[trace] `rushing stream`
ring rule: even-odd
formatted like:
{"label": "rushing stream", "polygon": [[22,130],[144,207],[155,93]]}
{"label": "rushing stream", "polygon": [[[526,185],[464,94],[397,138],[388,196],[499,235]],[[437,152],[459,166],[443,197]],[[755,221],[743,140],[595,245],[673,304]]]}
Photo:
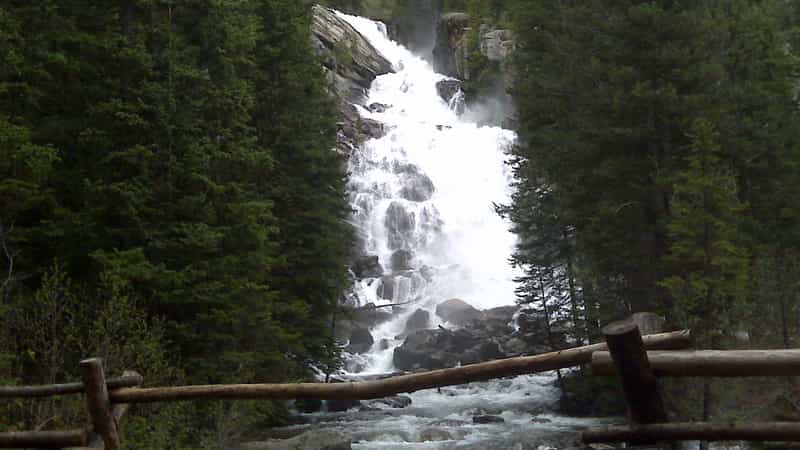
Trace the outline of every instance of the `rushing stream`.
{"label": "rushing stream", "polygon": [[[359,17],[341,15],[392,63],[397,73],[377,77],[369,93],[365,108],[359,106],[362,117],[383,122],[388,133],[357,148],[350,161],[352,206],[367,254],[377,255],[384,269],[383,276],[358,280],[353,293],[354,303],[384,305],[412,302],[413,307],[394,308],[392,319],[370,330],[375,340],[371,349],[363,355],[349,355],[347,375],[379,374],[394,371],[392,356],[395,348],[403,342],[403,333],[408,316],[419,307],[430,312],[431,328],[443,325],[435,313],[437,303],[456,297],[482,309],[515,304],[515,272],[507,262],[516,240],[507,223],[494,212],[494,204],[509,201],[511,174],[506,162],[508,146],[514,143],[515,133],[498,127],[481,126],[467,118],[474,112],[464,111],[459,93],[448,103],[437,94],[437,83],[448,77],[435,73],[430,64],[388,38],[383,24]],[[356,449],[537,449],[565,447],[589,421],[562,417],[550,413],[558,397],[552,373],[411,393],[411,405],[400,409],[376,402],[341,413],[317,413],[306,415],[315,427],[333,427],[351,435]],[[474,416],[491,415],[494,423],[475,424]]]}

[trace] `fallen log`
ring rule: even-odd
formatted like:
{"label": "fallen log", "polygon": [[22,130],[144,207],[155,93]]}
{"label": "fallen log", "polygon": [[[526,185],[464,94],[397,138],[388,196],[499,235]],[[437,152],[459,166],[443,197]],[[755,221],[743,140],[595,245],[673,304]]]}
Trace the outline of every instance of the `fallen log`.
{"label": "fallen log", "polygon": [[75,446],[83,446],[87,444],[88,440],[88,434],[83,430],[71,430],[67,431],[32,431],[10,432],[0,433],[0,448],[59,448]]}
{"label": "fallen log", "polygon": [[[647,356],[650,366],[656,376],[677,377],[737,377],[760,376],[800,376],[800,350],[704,350],[700,351],[648,351]],[[594,375],[609,376],[616,375],[617,372],[609,352],[601,351],[592,355],[591,367]]]}
{"label": "fallen log", "polygon": [[582,440],[585,444],[648,440],[657,441],[699,440],[704,441],[733,441],[737,440],[754,441],[800,441],[800,423],[790,422],[731,424],[721,424],[698,422],[692,423],[670,423],[624,426],[610,426],[601,428],[585,430],[582,434]]}
{"label": "fallen log", "polygon": [[[0,398],[32,398],[85,393],[85,385],[81,382],[35,386],[0,386]],[[125,376],[107,380],[107,389],[111,390],[126,387],[134,387],[142,384],[143,379],[140,374],[133,376]]]}
{"label": "fallen log", "polygon": [[[531,356],[510,358],[463,366],[405,375],[375,381],[340,383],[255,384],[221,385],[204,385],[137,389],[125,388],[109,392],[111,401],[117,403],[132,403],[208,399],[299,399],[303,398],[324,399],[372,399],[421,390],[505,377],[555,370],[589,363],[593,352],[605,350],[607,344],[600,343],[591,345]],[[652,349],[685,348],[691,345],[691,336],[688,330],[643,336],[645,346]]]}

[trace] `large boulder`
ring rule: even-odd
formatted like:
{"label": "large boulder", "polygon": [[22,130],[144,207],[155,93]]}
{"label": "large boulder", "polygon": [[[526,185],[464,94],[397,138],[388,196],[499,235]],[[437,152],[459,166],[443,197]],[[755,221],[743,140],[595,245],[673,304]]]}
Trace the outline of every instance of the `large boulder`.
{"label": "large boulder", "polygon": [[381,283],[378,289],[377,293],[382,299],[389,300],[393,300],[396,289],[396,281],[394,276],[385,276],[381,278]]}
{"label": "large boulder", "polygon": [[350,341],[346,350],[352,353],[366,353],[370,349],[374,342],[374,340],[368,328],[358,327],[353,330],[350,335]]}
{"label": "large boulder", "polygon": [[511,305],[507,306],[496,307],[483,311],[483,321],[495,323],[504,326],[508,326],[512,323],[514,316],[519,309],[518,306]]}
{"label": "large boulder", "polygon": [[366,255],[356,259],[352,266],[352,271],[358,279],[382,277],[383,273],[383,269],[379,261],[379,257],[375,255]]}
{"label": "large boulder", "polygon": [[339,320],[335,329],[336,340],[342,343],[347,343],[346,351],[352,353],[365,353],[370,349],[374,342],[373,338],[368,327],[356,322],[349,320]]}
{"label": "large boulder", "polygon": [[239,450],[352,450],[351,439],[346,435],[339,431],[328,429],[310,430],[293,438],[283,440],[273,439],[268,441],[243,443],[239,446]]}
{"label": "large boulder", "polygon": [[423,202],[429,200],[433,196],[435,189],[433,182],[427,175],[419,172],[409,173],[407,172],[400,176],[401,189],[399,193],[401,197],[407,200],[415,202]]}
{"label": "large boulder", "polygon": [[377,76],[393,72],[392,64],[382,55],[359,33],[351,25],[341,18],[331,9],[316,4],[312,9],[312,42],[322,62],[333,82],[338,95],[353,102],[362,100],[365,92]]}
{"label": "large boulder", "polygon": [[445,102],[450,103],[454,96],[461,91],[462,87],[462,83],[460,80],[453,78],[445,78],[436,83],[437,92],[439,95]]}
{"label": "large boulder", "polygon": [[397,271],[405,271],[411,269],[411,261],[413,257],[412,253],[407,250],[401,249],[396,251],[391,255],[390,260],[392,270]]}
{"label": "large boulder", "polygon": [[394,350],[393,360],[395,367],[401,370],[432,369],[451,367],[461,364],[469,364],[499,358],[504,356],[497,343],[479,338],[465,329],[452,330],[434,329],[430,330],[420,330],[410,333],[404,343]]}
{"label": "large boulder", "polygon": [[459,299],[451,299],[437,305],[435,313],[444,321],[454,325],[463,326],[468,324],[483,317],[483,313],[469,304]]}
{"label": "large boulder", "polygon": [[414,331],[428,328],[430,324],[430,316],[429,312],[421,309],[418,309],[408,317],[405,328],[405,333],[409,333]]}
{"label": "large boulder", "polygon": [[381,323],[386,322],[392,319],[392,314],[385,308],[379,308],[373,303],[369,303],[361,307],[360,307],[355,310],[354,319],[360,324],[368,328],[373,327]]}
{"label": "large boulder", "polygon": [[388,206],[386,213],[384,223],[387,232],[388,244],[389,248],[393,250],[403,248],[411,240],[413,232],[416,226],[416,219],[414,213],[407,210],[401,202],[395,201]]}

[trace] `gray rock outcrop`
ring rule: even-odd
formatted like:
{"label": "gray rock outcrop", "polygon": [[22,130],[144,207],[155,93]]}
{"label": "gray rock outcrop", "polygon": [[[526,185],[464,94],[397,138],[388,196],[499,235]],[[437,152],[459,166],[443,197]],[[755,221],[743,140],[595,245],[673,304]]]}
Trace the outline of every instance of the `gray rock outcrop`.
{"label": "gray rock outcrop", "polygon": [[467,61],[466,36],[469,30],[469,15],[465,13],[455,12],[443,15],[437,25],[436,42],[433,50],[434,68],[438,73],[464,80],[469,79]]}
{"label": "gray rock outcrop", "polygon": [[483,317],[483,313],[464,301],[459,299],[451,299],[437,305],[435,312],[441,319],[453,325],[464,326],[475,320],[479,320]]}
{"label": "gray rock outcrop", "polygon": [[432,369],[451,367],[461,364],[469,364],[499,358],[504,356],[497,343],[480,338],[466,330],[462,329],[456,330],[432,329],[430,330],[419,330],[409,334],[404,343],[394,350],[393,360],[395,367],[401,370]]}
{"label": "gray rock outcrop", "polygon": [[421,309],[418,309],[408,317],[405,328],[405,333],[409,333],[414,331],[428,328],[430,324],[430,316],[429,312]]}
{"label": "gray rock outcrop", "polygon": [[337,15],[333,10],[316,4],[312,10],[312,42],[335,89],[337,96],[351,102],[358,102],[363,99],[365,93],[375,78],[379,75],[393,72],[392,64],[376,50],[371,44],[348,23]]}
{"label": "gray rock outcrop", "polygon": [[352,266],[352,271],[358,279],[381,277],[383,273],[383,269],[379,261],[379,257],[375,255],[366,255],[357,259]]}
{"label": "gray rock outcrop", "polygon": [[403,271],[407,270],[412,269],[411,262],[413,258],[413,255],[410,251],[401,249],[393,252],[390,258],[391,267],[393,271]]}
{"label": "gray rock outcrop", "polygon": [[414,213],[407,210],[401,202],[393,201],[387,209],[384,221],[388,236],[388,245],[390,249],[402,249],[410,240],[416,224],[416,219]]}
{"label": "gray rock outcrop", "polygon": [[453,78],[446,78],[436,83],[437,92],[439,95],[445,102],[450,103],[454,96],[460,91],[462,87],[462,83],[460,80]]}
{"label": "gray rock outcrop", "polygon": [[352,450],[351,440],[348,436],[339,431],[327,429],[319,429],[306,432],[293,438],[280,440],[274,439],[268,441],[244,443],[239,446],[239,450]]}

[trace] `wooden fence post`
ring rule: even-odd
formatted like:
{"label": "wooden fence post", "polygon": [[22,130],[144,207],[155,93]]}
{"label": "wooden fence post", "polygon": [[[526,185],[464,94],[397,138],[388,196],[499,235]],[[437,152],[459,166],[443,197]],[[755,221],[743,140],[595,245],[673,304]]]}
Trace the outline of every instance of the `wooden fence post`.
{"label": "wooden fence post", "polygon": [[[608,348],[617,370],[629,408],[631,420],[638,424],[648,424],[662,422],[666,422],[667,418],[658,386],[657,380],[650,366],[640,332],[637,326],[632,320],[611,323],[602,329]],[[635,440],[631,444],[651,444],[654,442]]]}
{"label": "wooden fence post", "polygon": [[119,435],[109,399],[101,358],[91,358],[80,361],[80,366],[86,391],[86,398],[88,410],[91,418],[93,431],[101,437],[105,446],[105,450],[120,450],[120,444]]}

